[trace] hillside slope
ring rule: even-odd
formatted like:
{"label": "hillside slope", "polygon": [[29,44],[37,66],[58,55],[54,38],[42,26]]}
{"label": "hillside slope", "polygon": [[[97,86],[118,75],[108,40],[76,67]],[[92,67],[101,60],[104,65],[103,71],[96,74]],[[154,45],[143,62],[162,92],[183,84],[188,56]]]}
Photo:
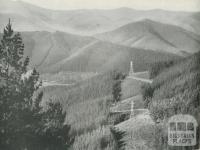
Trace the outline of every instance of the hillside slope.
{"label": "hillside slope", "polygon": [[152,63],[163,60],[168,60],[181,58],[178,56],[173,54],[162,52],[156,52],[151,50],[147,50],[128,47],[110,43],[108,42],[98,40],[92,37],[85,36],[81,36],[60,32],[56,32],[52,33],[44,31],[39,31],[35,32],[21,32],[22,37],[25,47],[24,55],[30,57],[30,68],[34,67],[42,73],[49,73],[68,72],[103,72],[113,70],[119,70],[127,73],[129,70],[129,65],[130,61],[133,61],[135,71],[140,71],[147,70],[148,66]]}
{"label": "hillside slope", "polygon": [[[167,69],[164,69],[159,75],[155,77],[151,87],[153,90],[154,94],[152,98],[153,101],[162,101],[167,101],[171,99],[172,98],[179,98],[176,96],[187,96],[183,99],[185,100],[192,105],[193,102],[196,103],[195,100],[199,101],[198,94],[199,94],[200,82],[200,65],[199,67],[200,61],[200,52],[198,52],[193,55],[182,60],[178,63],[171,67]],[[190,99],[185,99],[187,97]],[[198,107],[197,105],[194,107]],[[171,106],[166,106],[169,107]],[[186,106],[189,107],[191,106]]]}
{"label": "hillside slope", "polygon": [[[182,60],[178,63],[171,67],[163,70],[158,76],[154,78],[154,82],[146,90],[146,97],[151,97],[150,99],[146,99],[146,102],[149,102],[148,105],[150,111],[153,119],[157,122],[162,123],[159,125],[163,126],[170,117],[177,114],[188,114],[194,116],[199,124],[200,122],[200,64],[200,52],[193,55]],[[166,139],[164,141],[165,144],[159,143],[157,149],[164,149],[162,150],[168,149],[166,146],[167,144],[167,132],[165,131],[166,127],[163,127],[163,133],[161,134],[159,133],[156,135],[158,140],[160,138]],[[196,133],[200,132],[199,128]]]}
{"label": "hillside slope", "polygon": [[146,70],[149,64],[159,61],[164,60],[174,59],[178,58],[178,56],[168,53],[155,52],[150,50],[149,51],[141,49],[131,48],[114,44],[100,41],[94,41],[94,42],[89,44],[89,45],[84,46],[81,50],[79,50],[68,57],[65,58],[54,64],[47,67],[42,67],[41,71],[48,72],[58,72],[62,70],[62,71],[83,72],[103,72],[111,70],[116,70],[116,69],[127,73],[129,70],[129,64],[131,60],[133,61],[134,65],[135,71],[141,71]]}
{"label": "hillside slope", "polygon": [[22,38],[24,42],[25,48],[25,55],[30,57],[30,68],[36,67],[41,73],[49,73],[68,72],[103,72],[117,69],[124,72],[129,72],[129,64],[131,60],[134,62],[134,67],[135,71],[140,71],[147,70],[149,64],[159,61],[163,60],[167,60],[176,59],[180,57],[173,54],[140,49],[127,47],[98,40],[92,37],[85,36],[81,36],[60,32],[56,32],[52,33],[44,31],[39,31],[35,32],[22,32]]}
{"label": "hillside slope", "polygon": [[118,43],[118,44],[127,46],[131,47],[135,47],[145,49],[150,49],[158,51],[165,51],[178,54],[187,53],[193,53],[199,51],[200,43],[200,36],[197,35],[191,32],[185,30],[177,26],[166,24],[164,24],[157,22],[149,20],[142,20],[142,21],[130,23],[130,24],[123,26],[113,31],[104,33],[102,34],[97,34],[96,37],[100,39],[105,41],[109,41],[113,43]]}
{"label": "hillside slope", "polygon": [[63,59],[70,56],[75,53],[80,49],[94,41],[96,39],[94,39],[90,37],[83,37],[76,35],[69,34],[61,32],[56,32],[52,33],[44,31],[40,31],[42,32],[22,32],[22,38],[24,42],[25,48],[25,55],[29,56],[31,59],[31,67],[37,67],[41,68],[49,66],[58,62]]}

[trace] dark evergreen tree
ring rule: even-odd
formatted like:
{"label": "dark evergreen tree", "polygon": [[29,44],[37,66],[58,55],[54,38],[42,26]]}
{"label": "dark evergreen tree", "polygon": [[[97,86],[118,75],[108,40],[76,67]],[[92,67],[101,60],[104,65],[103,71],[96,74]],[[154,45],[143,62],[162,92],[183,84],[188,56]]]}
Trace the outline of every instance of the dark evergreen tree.
{"label": "dark evergreen tree", "polygon": [[120,101],[121,99],[122,94],[121,93],[122,89],[121,88],[122,79],[123,81],[125,79],[125,75],[120,72],[114,71],[113,76],[113,83],[112,90],[113,100],[115,103]]}
{"label": "dark evergreen tree", "polygon": [[124,139],[123,139],[126,134],[126,132],[122,131],[121,131],[118,129],[114,127],[111,127],[110,130],[112,136],[115,142],[115,150],[125,150],[125,146],[126,144]]}
{"label": "dark evergreen tree", "polygon": [[144,105],[145,109],[146,107],[147,109],[150,102],[152,97],[153,97],[154,90],[151,86],[151,84],[146,84],[146,83],[142,85],[141,88],[141,92],[143,97]]}
{"label": "dark evergreen tree", "polygon": [[27,71],[27,69],[29,62],[29,58],[24,58],[24,45],[21,37],[19,33],[14,33],[11,26],[10,19],[8,24],[4,30],[2,39],[0,45],[0,149],[4,150],[58,150],[67,149],[69,141],[68,135],[70,127],[64,124],[65,113],[63,113],[62,108],[60,104],[48,103],[48,108],[49,109],[45,110],[41,107],[41,103],[43,94],[39,89],[42,83],[39,80],[39,73],[35,69]]}

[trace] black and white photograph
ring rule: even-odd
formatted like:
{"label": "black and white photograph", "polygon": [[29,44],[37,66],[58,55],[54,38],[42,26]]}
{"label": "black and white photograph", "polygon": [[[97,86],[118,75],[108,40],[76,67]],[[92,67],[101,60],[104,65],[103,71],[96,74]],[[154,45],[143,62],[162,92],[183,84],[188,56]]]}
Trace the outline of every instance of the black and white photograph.
{"label": "black and white photograph", "polygon": [[0,0],[0,150],[200,150],[200,0]]}

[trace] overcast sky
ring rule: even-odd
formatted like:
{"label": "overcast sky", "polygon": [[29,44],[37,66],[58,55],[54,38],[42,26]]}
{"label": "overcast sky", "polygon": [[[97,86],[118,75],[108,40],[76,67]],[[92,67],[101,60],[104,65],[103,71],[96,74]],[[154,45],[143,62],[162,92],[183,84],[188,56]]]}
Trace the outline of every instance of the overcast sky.
{"label": "overcast sky", "polygon": [[42,7],[53,9],[66,9],[64,10],[73,9],[107,9],[123,7],[128,7],[138,9],[145,9],[143,10],[150,9],[163,9],[167,10],[184,11],[200,11],[200,0],[23,0],[23,1],[35,4]]}

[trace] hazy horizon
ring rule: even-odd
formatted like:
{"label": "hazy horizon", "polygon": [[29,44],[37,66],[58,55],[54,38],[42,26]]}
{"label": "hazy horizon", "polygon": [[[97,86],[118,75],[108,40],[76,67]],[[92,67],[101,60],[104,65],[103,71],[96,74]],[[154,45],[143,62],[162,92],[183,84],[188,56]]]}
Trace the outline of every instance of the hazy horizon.
{"label": "hazy horizon", "polygon": [[182,0],[176,0],[176,3],[174,3],[174,0],[151,0],[151,2],[146,0],[126,0],[122,1],[118,0],[77,0],[70,1],[64,0],[16,0],[11,0],[14,1],[21,1],[38,6],[43,8],[55,10],[70,10],[89,9],[113,9],[122,8],[124,7],[139,10],[153,10],[157,9],[169,11],[179,11],[192,12],[196,12],[200,11],[200,1],[198,0],[186,0],[188,1]]}

